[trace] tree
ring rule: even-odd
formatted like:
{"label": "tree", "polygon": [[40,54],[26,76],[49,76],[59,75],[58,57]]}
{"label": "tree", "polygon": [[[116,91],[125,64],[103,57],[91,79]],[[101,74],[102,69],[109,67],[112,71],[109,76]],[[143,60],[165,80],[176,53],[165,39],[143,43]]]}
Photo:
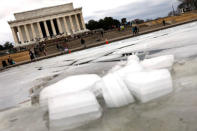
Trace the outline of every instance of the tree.
{"label": "tree", "polygon": [[4,48],[4,49],[8,49],[8,50],[13,48],[14,47],[12,43],[7,41],[6,43],[5,41]]}
{"label": "tree", "polygon": [[197,9],[197,0],[177,0],[181,2],[178,6],[179,9],[184,8]]}
{"label": "tree", "polygon": [[105,16],[104,21],[103,29],[108,30],[108,29],[112,29],[112,28],[114,25],[114,21],[112,17],[106,17]]}
{"label": "tree", "polygon": [[132,21],[132,23],[139,24],[144,23],[144,20],[138,19],[136,19]]}
{"label": "tree", "polygon": [[0,45],[0,50],[4,50],[4,49],[3,45]]}
{"label": "tree", "polygon": [[97,29],[98,27],[98,22],[94,20],[92,20],[88,21],[88,23],[86,25],[87,28],[91,30]]}
{"label": "tree", "polygon": [[127,21],[127,19],[126,18],[122,18],[121,20],[121,24],[126,25]]}
{"label": "tree", "polygon": [[146,19],[145,22],[153,21],[152,20],[152,19]]}
{"label": "tree", "polygon": [[116,25],[117,27],[120,26],[120,21],[116,19],[114,19],[114,23],[113,21],[114,25]]}
{"label": "tree", "polygon": [[100,19],[99,21],[92,20],[88,21],[88,24],[87,22],[86,26],[89,30],[93,30],[103,28],[104,30],[113,29],[111,28],[116,27],[120,25],[120,21],[116,19],[114,19],[111,17],[105,17],[104,19]]}

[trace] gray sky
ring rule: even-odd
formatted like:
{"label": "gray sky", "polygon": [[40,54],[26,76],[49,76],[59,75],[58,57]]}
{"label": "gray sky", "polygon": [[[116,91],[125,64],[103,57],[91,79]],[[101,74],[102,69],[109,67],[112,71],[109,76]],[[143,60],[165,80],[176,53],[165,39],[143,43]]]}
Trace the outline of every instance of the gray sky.
{"label": "gray sky", "polygon": [[63,4],[70,2],[73,2],[75,8],[79,7],[83,7],[83,14],[86,22],[91,19],[93,19],[97,20],[106,16],[111,16],[115,18],[120,19],[123,17],[127,17],[127,20],[131,20],[137,18],[146,19],[155,18],[161,16],[165,16],[169,13],[168,12],[172,10],[172,3],[176,8],[177,2],[177,0],[1,0],[0,11],[0,44],[2,44],[6,41],[13,41],[13,40],[10,28],[8,24],[7,25],[7,21],[11,20],[15,20],[14,19],[13,13],[25,11],[39,8],[43,7],[56,5]]}

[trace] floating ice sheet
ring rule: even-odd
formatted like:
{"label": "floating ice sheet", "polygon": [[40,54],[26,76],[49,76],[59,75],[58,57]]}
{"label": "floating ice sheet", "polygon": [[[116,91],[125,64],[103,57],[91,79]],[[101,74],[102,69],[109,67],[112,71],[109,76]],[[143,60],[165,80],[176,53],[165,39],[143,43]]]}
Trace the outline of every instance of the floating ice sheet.
{"label": "floating ice sheet", "polygon": [[[139,36],[111,43],[107,45],[99,46],[92,48],[76,52],[72,52],[71,54],[65,55],[43,60],[20,66],[14,67],[8,70],[4,70],[4,71],[0,73],[0,88],[1,92],[0,97],[4,100],[0,102],[0,109],[4,108],[11,107],[28,99],[29,99],[29,89],[37,85],[37,79],[40,79],[53,76],[54,75],[63,73],[68,69],[66,68],[72,67],[72,63],[80,60],[92,57],[99,58],[96,56],[102,57],[111,53],[114,54],[118,54],[136,52],[152,52],[152,54],[149,54],[150,58],[168,54],[174,54],[177,60],[184,60],[188,58],[196,57],[197,53],[197,47],[195,39],[196,39],[197,26],[197,22],[187,24],[167,29]],[[37,70],[36,66],[37,67],[43,67],[43,70]],[[91,71],[88,65],[85,69]],[[67,65],[70,67],[65,67]],[[9,81],[12,80],[12,82]]]}
{"label": "floating ice sheet", "polygon": [[111,55],[102,57],[95,60],[92,62],[104,62],[111,61],[122,60],[122,58],[123,60],[122,55],[118,54],[113,54]]}

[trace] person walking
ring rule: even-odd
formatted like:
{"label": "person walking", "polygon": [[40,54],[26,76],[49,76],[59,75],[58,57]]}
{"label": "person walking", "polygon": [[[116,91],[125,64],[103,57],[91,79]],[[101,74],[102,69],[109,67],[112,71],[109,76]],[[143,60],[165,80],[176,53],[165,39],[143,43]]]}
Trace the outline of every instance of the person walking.
{"label": "person walking", "polygon": [[166,24],[165,20],[162,21],[164,27]]}
{"label": "person walking", "polygon": [[31,61],[34,59],[34,55],[32,51],[30,50],[29,49],[29,54]]}
{"label": "person walking", "polygon": [[135,26],[132,26],[133,37],[135,34]]}
{"label": "person walking", "polygon": [[104,36],[104,32],[105,31],[101,30],[101,35],[102,39]]}
{"label": "person walking", "polygon": [[35,59],[36,58],[40,57],[39,56],[39,48],[37,44],[34,48]]}
{"label": "person walking", "polygon": [[46,49],[46,45],[45,44],[41,44],[39,47],[40,52],[44,54],[45,57],[47,54]]}
{"label": "person walking", "polygon": [[139,26],[137,24],[136,29],[136,33],[138,36],[139,32]]}
{"label": "person walking", "polygon": [[47,45],[43,44],[43,52],[46,57],[47,55],[47,53],[46,46]]}
{"label": "person walking", "polygon": [[81,45],[83,45],[86,49],[86,44],[84,39],[82,37],[81,40]]}

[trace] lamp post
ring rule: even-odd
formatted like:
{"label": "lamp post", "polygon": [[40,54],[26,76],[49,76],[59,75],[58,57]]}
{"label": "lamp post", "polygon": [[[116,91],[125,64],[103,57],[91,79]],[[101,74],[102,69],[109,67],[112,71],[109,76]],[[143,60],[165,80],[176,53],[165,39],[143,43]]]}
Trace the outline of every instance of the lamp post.
{"label": "lamp post", "polygon": [[173,16],[175,16],[175,10],[173,4],[173,0],[172,1],[172,6]]}

